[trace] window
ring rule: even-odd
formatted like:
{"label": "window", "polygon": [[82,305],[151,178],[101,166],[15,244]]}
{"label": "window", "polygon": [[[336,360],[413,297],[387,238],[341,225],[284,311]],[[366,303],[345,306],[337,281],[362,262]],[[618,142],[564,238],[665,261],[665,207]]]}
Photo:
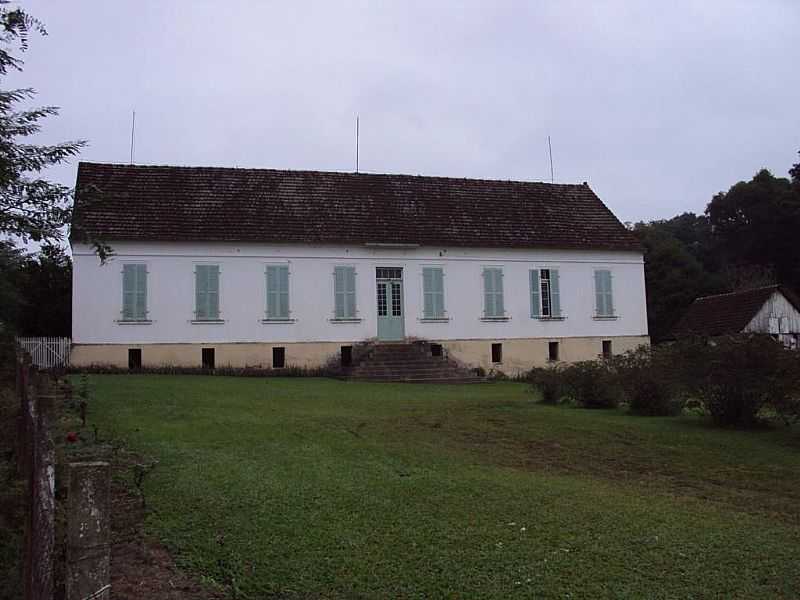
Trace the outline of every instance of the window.
{"label": "window", "polygon": [[493,343],[491,346],[491,357],[492,363],[502,363],[502,343]]}
{"label": "window", "polygon": [[612,348],[612,340],[602,340],[602,356],[604,359],[608,359],[612,357],[613,353]]}
{"label": "window", "polygon": [[442,357],[443,355],[443,348],[441,344],[436,343],[432,343],[430,346],[431,354],[432,357]]}
{"label": "window", "polygon": [[197,321],[202,321],[206,320],[211,321],[219,320],[219,265],[196,265],[195,270],[195,288],[196,296],[195,317]]}
{"label": "window", "polygon": [[424,267],[422,272],[423,276],[423,317],[426,319],[445,319],[444,299],[443,276],[443,270],[439,267]]}
{"label": "window", "polygon": [[123,267],[123,288],[122,321],[143,321],[147,320],[147,267],[145,264],[125,264]]}
{"label": "window", "polygon": [[338,266],[334,268],[334,315],[335,319],[356,319],[356,272],[354,267],[350,266]]}
{"label": "window", "polygon": [[202,348],[201,353],[202,364],[202,368],[208,370],[215,370],[215,348]]}
{"label": "window", "polygon": [[348,367],[352,366],[352,346],[341,346],[341,367]]}
{"label": "window", "polygon": [[596,308],[596,317],[614,317],[614,312],[612,286],[612,275],[610,270],[597,270],[594,272],[595,282]]}
{"label": "window", "polygon": [[285,347],[272,347],[272,364],[273,368],[285,368]]}
{"label": "window", "polygon": [[548,342],[548,360],[552,362],[559,360],[559,342]]}
{"label": "window", "polygon": [[548,319],[550,318],[557,319],[561,318],[559,279],[559,272],[555,269],[535,269],[530,271],[531,318],[537,318]]}
{"label": "window", "polygon": [[502,269],[497,267],[488,267],[483,269],[484,299],[484,316],[487,318],[501,318],[505,316],[503,297],[503,276]]}
{"label": "window", "polygon": [[266,268],[266,299],[267,297],[266,316],[266,320],[289,320],[289,270],[288,265],[268,265]]}
{"label": "window", "polygon": [[128,351],[128,370],[137,370],[141,369],[142,365],[142,350],[138,348],[129,348]]}

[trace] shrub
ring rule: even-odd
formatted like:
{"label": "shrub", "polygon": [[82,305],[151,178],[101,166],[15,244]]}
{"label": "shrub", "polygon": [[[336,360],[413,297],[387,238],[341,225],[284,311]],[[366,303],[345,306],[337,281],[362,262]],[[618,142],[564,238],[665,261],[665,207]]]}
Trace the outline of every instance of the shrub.
{"label": "shrub", "polygon": [[700,401],[705,409],[718,425],[750,427],[758,423],[760,411],[768,406],[790,423],[796,417],[800,390],[800,359],[797,352],[789,350],[769,336],[760,334],[743,334],[716,338],[709,341],[691,340],[678,346],[683,354],[683,376],[692,392]]}
{"label": "shrub", "polygon": [[557,404],[561,398],[563,390],[563,385],[562,380],[563,376],[562,369],[556,362],[546,367],[535,367],[529,371],[526,378],[532,386],[540,391],[541,397],[540,402],[547,404]]}
{"label": "shrub", "polygon": [[659,347],[641,346],[635,350],[613,358],[613,369],[626,398],[630,411],[635,414],[651,416],[675,416],[681,413],[683,405],[678,369],[675,368],[675,353],[672,348],[663,346]]}
{"label": "shrub", "polygon": [[578,405],[585,408],[612,408],[617,406],[619,402],[619,389],[610,365],[607,361],[596,360],[577,362],[564,366],[561,371],[561,380],[563,384],[565,393]]}

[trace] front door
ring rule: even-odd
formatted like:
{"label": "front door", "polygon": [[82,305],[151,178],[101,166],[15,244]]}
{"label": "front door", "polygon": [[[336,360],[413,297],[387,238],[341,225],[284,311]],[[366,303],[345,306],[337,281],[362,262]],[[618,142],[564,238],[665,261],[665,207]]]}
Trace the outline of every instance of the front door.
{"label": "front door", "polygon": [[402,280],[402,268],[385,268],[377,267],[376,271],[378,339],[384,341],[395,341],[404,339],[403,295]]}

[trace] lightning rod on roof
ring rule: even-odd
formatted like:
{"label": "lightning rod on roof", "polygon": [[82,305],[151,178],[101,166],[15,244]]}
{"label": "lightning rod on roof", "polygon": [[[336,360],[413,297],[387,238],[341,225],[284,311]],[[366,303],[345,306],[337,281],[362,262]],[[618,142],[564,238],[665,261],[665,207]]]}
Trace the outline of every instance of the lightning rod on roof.
{"label": "lightning rod on roof", "polygon": [[552,153],[551,138],[548,134],[548,144],[549,154],[550,166],[551,180],[551,184],[554,183],[554,175],[553,162]]}
{"label": "lightning rod on roof", "polygon": [[131,135],[130,148],[130,164],[134,164],[134,153],[135,119],[135,110],[133,110],[132,115]]}
{"label": "lightning rod on roof", "polygon": [[357,115],[356,120],[356,167],[355,172],[358,173],[359,171],[359,115]]}

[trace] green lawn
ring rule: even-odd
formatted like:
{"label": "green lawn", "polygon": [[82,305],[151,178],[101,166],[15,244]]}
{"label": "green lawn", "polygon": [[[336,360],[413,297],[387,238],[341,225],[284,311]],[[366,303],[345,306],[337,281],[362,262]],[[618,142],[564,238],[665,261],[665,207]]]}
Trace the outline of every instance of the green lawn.
{"label": "green lawn", "polygon": [[252,597],[327,598],[800,598],[800,433],[781,429],[751,432],[715,430],[700,418],[639,418],[616,411],[594,411],[537,405],[525,385],[510,383],[464,386],[369,384],[320,379],[263,379],[186,376],[91,376],[94,394],[88,422],[98,424],[101,436],[123,440],[133,449],[161,462],[144,483],[151,508],[147,530],[169,546],[181,566],[220,583],[233,574],[242,590]]}

